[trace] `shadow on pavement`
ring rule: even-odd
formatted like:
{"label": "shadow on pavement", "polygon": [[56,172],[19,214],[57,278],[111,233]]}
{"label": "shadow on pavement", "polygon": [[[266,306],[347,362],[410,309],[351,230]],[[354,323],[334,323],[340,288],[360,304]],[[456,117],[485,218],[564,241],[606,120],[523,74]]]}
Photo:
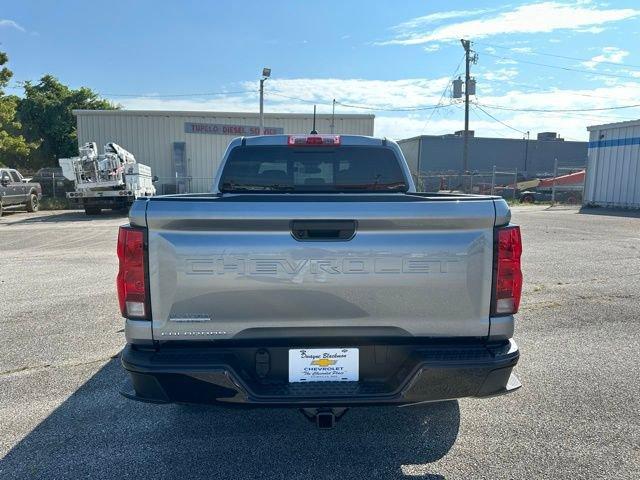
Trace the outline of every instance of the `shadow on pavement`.
{"label": "shadow on pavement", "polygon": [[[149,405],[126,400],[117,393],[126,376],[117,359],[109,362],[13,448],[0,463],[0,472],[4,480],[19,478],[189,478],[335,478],[339,479],[372,478],[397,478],[403,476],[401,466],[430,463],[442,458],[452,447],[458,434],[460,415],[458,401],[406,408],[389,407],[351,409],[332,431],[320,431],[295,409],[247,409],[169,405]],[[442,475],[430,474],[421,478],[442,479]]]}
{"label": "shadow on pavement", "polygon": [[[33,214],[22,212],[5,212],[0,220],[6,220],[8,225],[32,224],[37,223],[52,223],[67,222],[71,221],[75,222],[90,221],[105,219],[126,218],[129,212],[119,211],[113,211],[107,210],[98,215],[86,215],[84,211],[76,210],[70,211],[57,211],[53,213],[46,212],[41,212]],[[13,220],[12,216],[16,215],[21,213],[26,216]]]}
{"label": "shadow on pavement", "polygon": [[594,215],[623,217],[632,218],[640,218],[640,210],[636,209],[615,209],[611,208],[589,207],[584,207],[579,210],[580,214]]}

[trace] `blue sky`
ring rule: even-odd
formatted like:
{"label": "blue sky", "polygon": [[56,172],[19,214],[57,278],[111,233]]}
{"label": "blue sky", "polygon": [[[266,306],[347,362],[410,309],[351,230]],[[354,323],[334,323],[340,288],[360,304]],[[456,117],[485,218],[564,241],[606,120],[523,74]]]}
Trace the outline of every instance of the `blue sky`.
{"label": "blue sky", "polygon": [[[0,1],[0,48],[9,54],[15,85],[51,73],[73,87],[88,86],[128,109],[257,110],[257,78],[263,66],[272,67],[272,78],[267,82],[266,110],[274,112],[309,111],[316,102],[320,111],[330,111],[332,101],[371,109],[337,106],[338,113],[376,113],[376,134],[399,138],[422,134],[440,134],[462,129],[463,108],[451,99],[447,87],[453,77],[463,72],[461,37],[472,39],[479,58],[471,73],[477,78],[477,94],[473,99],[471,126],[481,136],[521,137],[524,131],[556,130],[567,138],[586,139],[586,125],[639,118],[640,108],[594,111],[585,110],[640,104],[640,52],[635,41],[640,35],[640,2],[634,0],[607,1],[571,0],[518,2],[451,0],[380,2],[358,0],[313,2],[306,1],[272,2],[64,1]],[[535,111],[531,110],[582,110],[566,112]]]}

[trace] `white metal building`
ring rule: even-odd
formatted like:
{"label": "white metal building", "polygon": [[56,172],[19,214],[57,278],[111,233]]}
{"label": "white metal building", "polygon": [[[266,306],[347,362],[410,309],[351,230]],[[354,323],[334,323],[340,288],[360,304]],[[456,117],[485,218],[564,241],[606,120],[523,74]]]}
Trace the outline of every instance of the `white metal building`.
{"label": "white metal building", "polygon": [[587,127],[590,134],[587,168],[583,201],[585,205],[596,205],[606,207],[640,208],[640,120],[615,123]]}
{"label": "white metal building", "polygon": [[[153,174],[160,178],[156,186],[159,193],[192,192],[204,192],[209,191],[221,158],[230,140],[235,137],[258,135],[259,117],[257,113],[206,112],[190,111],[74,110],[77,120],[78,144],[82,145],[87,142],[95,141],[100,149],[108,142],[115,142],[134,154],[138,162],[151,166]],[[336,114],[332,120],[332,115],[316,115],[316,128],[319,133],[331,133],[332,129],[337,134],[374,135],[374,115]],[[269,134],[284,134],[309,133],[313,126],[313,114],[265,113],[265,131]]]}

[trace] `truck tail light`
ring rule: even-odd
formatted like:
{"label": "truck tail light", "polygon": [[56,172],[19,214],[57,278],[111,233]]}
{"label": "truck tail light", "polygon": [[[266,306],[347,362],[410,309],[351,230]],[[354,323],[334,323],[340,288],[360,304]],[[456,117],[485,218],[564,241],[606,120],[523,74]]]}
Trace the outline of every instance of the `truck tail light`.
{"label": "truck tail light", "polygon": [[149,305],[146,287],[145,262],[144,239],[144,230],[128,226],[121,226],[119,230],[117,249],[119,264],[119,269],[117,277],[117,287],[119,304],[122,315],[127,318],[146,319],[149,314]]}
{"label": "truck tail light", "polygon": [[495,250],[492,311],[492,315],[505,315],[517,313],[521,297],[522,283],[521,261],[522,245],[519,226],[507,226],[495,230]]}
{"label": "truck tail light", "polygon": [[293,135],[289,136],[288,141],[288,146],[339,146],[341,142],[339,135],[320,135],[314,134],[312,135]]}

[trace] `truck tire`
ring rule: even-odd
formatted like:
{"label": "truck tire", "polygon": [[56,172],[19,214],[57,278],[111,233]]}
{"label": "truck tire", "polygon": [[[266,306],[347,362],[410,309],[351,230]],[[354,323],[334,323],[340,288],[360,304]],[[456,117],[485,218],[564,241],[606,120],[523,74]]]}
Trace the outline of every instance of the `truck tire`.
{"label": "truck tire", "polygon": [[39,203],[37,195],[32,193],[29,197],[26,204],[26,208],[28,212],[37,212],[39,209]]}
{"label": "truck tire", "polygon": [[89,206],[85,206],[84,208],[86,216],[87,215],[98,215],[101,213],[101,209],[99,207]]}
{"label": "truck tire", "polygon": [[522,203],[531,204],[535,203],[535,199],[533,195],[529,194],[525,195],[523,195],[520,200],[521,202]]}

